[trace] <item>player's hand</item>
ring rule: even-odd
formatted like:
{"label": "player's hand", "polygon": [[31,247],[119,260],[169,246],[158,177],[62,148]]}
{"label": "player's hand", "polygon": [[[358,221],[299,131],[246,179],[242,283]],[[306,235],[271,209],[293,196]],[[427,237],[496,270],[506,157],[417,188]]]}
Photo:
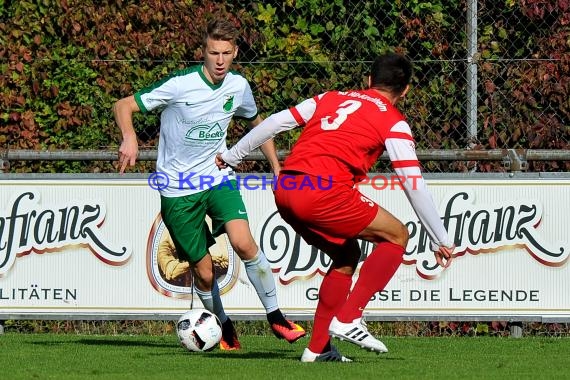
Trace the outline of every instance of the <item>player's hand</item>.
{"label": "player's hand", "polygon": [[122,142],[118,152],[119,173],[123,174],[127,166],[134,166],[138,155],[138,141],[131,139],[126,139],[122,141]]}
{"label": "player's hand", "polygon": [[451,247],[440,246],[438,250],[434,253],[437,262],[442,268],[446,269],[445,268],[449,267],[453,259],[453,252],[455,249],[455,245]]}
{"label": "player's hand", "polygon": [[275,165],[277,166],[272,168],[272,169],[274,177],[275,178],[277,178],[279,176],[281,169],[281,165],[279,164],[277,165]]}
{"label": "player's hand", "polygon": [[224,169],[228,167],[228,165],[222,158],[221,153],[217,153],[215,158],[215,162],[219,170]]}

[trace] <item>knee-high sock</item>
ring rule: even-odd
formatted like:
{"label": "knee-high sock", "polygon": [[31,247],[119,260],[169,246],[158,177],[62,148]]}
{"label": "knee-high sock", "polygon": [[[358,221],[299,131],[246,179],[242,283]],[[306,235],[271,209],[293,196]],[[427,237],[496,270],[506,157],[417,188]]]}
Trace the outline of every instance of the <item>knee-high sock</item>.
{"label": "knee-high sock", "polygon": [[308,347],[313,353],[322,353],[328,347],[329,339],[328,328],[333,317],[344,303],[352,285],[352,276],[331,269],[324,277],[319,292],[319,299],[315,314],[313,328],[310,341]]}
{"label": "knee-high sock", "polygon": [[361,317],[364,309],[373,295],[377,292],[383,290],[393,276],[403,260],[404,248],[399,245],[388,242],[383,242],[378,245],[364,261],[361,267],[358,278],[351,292],[343,306],[336,315],[338,320],[345,323],[351,322],[355,319]]}
{"label": "knee-high sock", "polygon": [[221,323],[225,323],[228,318],[224,310],[219,292],[219,288],[216,280],[214,278],[212,289],[211,291],[202,291],[196,288],[195,290],[201,301],[205,309],[213,313],[217,316]]}
{"label": "knee-high sock", "polygon": [[254,287],[267,313],[278,309],[278,305],[276,293],[276,288],[274,278],[268,261],[264,253],[260,249],[256,256],[250,260],[243,260],[248,278]]}

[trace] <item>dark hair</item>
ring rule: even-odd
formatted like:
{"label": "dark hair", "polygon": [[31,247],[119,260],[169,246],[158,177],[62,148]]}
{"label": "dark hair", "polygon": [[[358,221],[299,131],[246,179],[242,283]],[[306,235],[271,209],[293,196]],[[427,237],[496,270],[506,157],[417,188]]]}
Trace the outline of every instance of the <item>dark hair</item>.
{"label": "dark hair", "polygon": [[235,45],[237,39],[239,35],[239,31],[230,21],[221,19],[216,19],[208,23],[206,30],[203,36],[203,46],[205,47],[207,44],[207,39],[209,38],[213,40],[220,41],[228,41]]}
{"label": "dark hair", "polygon": [[406,86],[410,83],[412,75],[412,64],[410,60],[404,56],[400,54],[390,52],[379,55],[374,61],[372,65],[370,74],[371,78],[371,87],[389,92],[395,95],[399,95],[405,90]]}

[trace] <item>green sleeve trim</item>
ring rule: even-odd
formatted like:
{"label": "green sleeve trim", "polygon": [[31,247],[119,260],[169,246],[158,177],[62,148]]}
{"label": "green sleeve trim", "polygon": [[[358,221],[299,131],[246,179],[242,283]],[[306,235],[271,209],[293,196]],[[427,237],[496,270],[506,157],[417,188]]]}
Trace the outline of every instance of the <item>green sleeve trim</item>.
{"label": "green sleeve trim", "polygon": [[139,107],[141,112],[143,113],[147,113],[148,111],[144,105],[141,98],[141,94],[140,92],[136,92],[134,95],[135,102],[136,102]]}

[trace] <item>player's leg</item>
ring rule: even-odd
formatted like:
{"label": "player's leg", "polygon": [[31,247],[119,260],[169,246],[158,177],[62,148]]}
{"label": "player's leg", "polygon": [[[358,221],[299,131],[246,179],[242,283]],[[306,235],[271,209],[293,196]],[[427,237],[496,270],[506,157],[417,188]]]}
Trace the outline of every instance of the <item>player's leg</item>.
{"label": "player's leg", "polygon": [[[379,218],[378,211],[379,206],[356,190],[340,184],[332,184],[328,191],[313,190],[304,192],[275,190],[276,202],[281,215],[307,242],[320,248],[325,252],[332,252],[323,247],[321,240],[325,240],[332,244],[345,245],[347,241],[353,240],[370,227],[376,225],[375,220]],[[329,335],[350,341],[368,349],[381,352],[386,351],[384,344],[369,334],[365,326],[350,319],[350,325],[341,324],[335,316],[331,321],[328,331]],[[344,251],[339,251],[336,260],[343,255],[359,257],[360,250],[358,246],[350,245],[345,247]],[[342,298],[343,305],[336,314],[340,313],[347,309],[362,316],[362,310],[345,307],[344,303],[352,297],[352,292],[347,299]],[[366,288],[367,282],[360,281],[363,293],[369,293],[370,289]],[[378,268],[374,265],[370,271],[372,275],[377,274]],[[367,296],[368,301],[375,290]],[[315,341],[315,348],[319,347]]]}
{"label": "player's leg", "polygon": [[169,198],[161,196],[161,213],[163,220],[169,231],[179,257],[188,261],[193,274],[196,292],[204,307],[216,315],[222,324],[223,337],[219,346],[223,349],[239,349],[240,345],[232,323],[224,311],[215,275],[211,256],[207,248],[216,243],[205,220],[206,210],[203,200],[205,193],[199,193],[182,197]]}
{"label": "player's leg", "polygon": [[332,264],[322,281],[319,291],[319,297],[314,317],[314,321],[310,341],[301,358],[302,362],[327,361],[352,361],[341,355],[331,343],[329,333],[329,326],[332,319],[343,305],[350,291],[354,271],[358,263],[360,255],[360,249],[356,240],[348,240],[345,245],[339,246],[332,244],[320,244],[313,240],[313,244],[331,257]]}
{"label": "player's leg", "polygon": [[204,307],[215,314],[223,324],[227,318],[222,305],[218,287],[215,278],[211,256],[208,252],[202,259],[191,266],[194,277],[194,284],[198,295]]}
{"label": "player's leg", "polygon": [[[323,279],[319,291],[319,298],[314,318],[314,322],[310,341],[301,358],[301,362],[338,361],[352,361],[340,354],[330,342],[329,329],[330,322],[335,314],[344,303],[349,293],[352,283],[352,277],[361,255],[360,249],[356,240],[352,238],[374,217],[367,214],[357,216],[366,220],[362,226],[353,226],[348,219],[352,212],[351,204],[353,195],[351,188],[343,185],[333,185],[331,189],[322,190],[316,185],[302,187],[298,185],[312,179],[310,176],[298,175],[291,178],[294,190],[286,190],[278,187],[275,193],[276,204],[282,218],[308,243],[318,248],[332,259],[332,264]],[[313,179],[318,182],[318,177]]]}
{"label": "player's leg", "polygon": [[214,313],[218,318],[222,324],[222,338],[220,341],[220,349],[225,350],[237,350],[242,347],[238,339],[236,331],[230,318],[226,314],[221,299],[218,285],[215,276],[215,272],[211,256],[208,252],[201,260],[191,265],[192,271],[194,275],[194,283],[196,287],[196,293],[200,299],[205,309]]}
{"label": "player's leg", "polygon": [[329,329],[332,336],[348,340],[370,350],[380,352],[387,352],[386,348],[382,343],[371,337],[366,328],[362,323],[362,317],[363,311],[371,298],[375,293],[384,289],[402,262],[408,238],[408,231],[402,223],[387,211],[378,206],[377,216],[357,237],[376,243],[376,247],[363,262],[358,278],[348,298],[333,320]]}
{"label": "player's leg", "polygon": [[304,329],[298,325],[286,319],[279,308],[277,299],[275,282],[270,265],[264,253],[259,249],[252,236],[244,203],[235,181],[230,181],[230,185],[221,185],[209,191],[208,206],[208,213],[212,220],[214,237],[225,231],[232,247],[236,253],[243,261],[248,278],[254,287],[266,311],[268,321],[275,335],[292,343],[306,335]]}

